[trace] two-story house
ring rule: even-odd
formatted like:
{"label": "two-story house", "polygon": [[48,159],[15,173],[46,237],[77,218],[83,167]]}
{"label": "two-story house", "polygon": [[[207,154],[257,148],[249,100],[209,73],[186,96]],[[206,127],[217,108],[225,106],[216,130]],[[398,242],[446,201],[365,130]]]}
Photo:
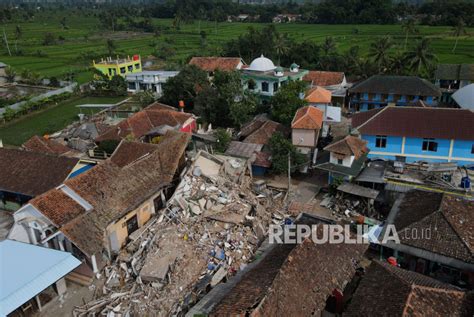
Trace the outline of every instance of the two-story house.
{"label": "two-story house", "polygon": [[168,71],[159,70],[155,71],[144,71],[136,73],[127,74],[125,78],[127,82],[127,91],[133,93],[145,91],[150,91],[154,94],[159,97],[162,95],[162,85],[167,82],[169,78],[176,76],[180,72],[176,71]]}
{"label": "two-story house", "polygon": [[448,104],[452,104],[451,95],[460,89],[470,84],[474,83],[474,64],[439,64],[435,73],[435,82],[436,86],[440,88],[442,93],[441,101]]}
{"label": "two-story house", "polygon": [[316,86],[311,88],[306,92],[305,99],[309,104],[309,105],[317,108],[323,111],[323,125],[321,135],[322,137],[326,137],[329,133],[330,123],[336,123],[341,121],[341,107],[332,106],[332,92],[320,86]]}
{"label": "two-story house", "polygon": [[298,65],[294,63],[291,65],[289,69],[274,65],[273,61],[261,55],[261,57],[254,59],[248,67],[243,67],[241,70],[242,81],[244,89],[247,89],[259,95],[264,99],[273,96],[277,92],[280,87],[290,81],[300,81],[309,72],[306,70],[300,69]]}
{"label": "two-story house", "polygon": [[419,107],[401,107],[389,106],[382,109],[378,109],[356,114],[352,118],[352,126],[360,135],[362,139],[367,141],[370,152],[369,158],[379,158],[409,162],[421,161],[426,162],[455,162],[459,165],[474,164],[474,113],[469,110],[462,109]]}
{"label": "two-story house", "polygon": [[350,101],[349,107],[354,111],[365,111],[383,107],[388,105],[405,106],[414,105],[421,101],[428,106],[436,106],[441,95],[441,90],[427,80],[413,76],[395,76],[375,75],[355,85],[349,89]]}
{"label": "two-story house", "polygon": [[348,181],[357,176],[363,169],[369,150],[367,147],[367,142],[355,136],[349,135],[344,138],[330,144],[323,149],[329,153],[329,161],[316,165],[316,168],[329,172],[329,183],[333,183],[334,179],[340,179]]}

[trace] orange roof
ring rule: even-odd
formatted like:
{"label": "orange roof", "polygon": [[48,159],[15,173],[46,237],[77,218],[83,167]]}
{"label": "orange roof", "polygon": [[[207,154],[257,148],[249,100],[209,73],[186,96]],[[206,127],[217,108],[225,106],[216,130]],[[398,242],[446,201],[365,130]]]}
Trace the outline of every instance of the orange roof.
{"label": "orange roof", "polygon": [[322,103],[320,104],[327,103],[331,103],[332,95],[331,91],[330,91],[319,86],[316,86],[316,87],[309,89],[306,94],[305,99],[310,103]]}
{"label": "orange roof", "polygon": [[309,71],[308,74],[303,77],[303,80],[311,83],[311,85],[315,85],[327,87],[326,86],[338,85],[341,84],[344,78],[344,73],[342,72],[337,72],[317,71]]}
{"label": "orange roof", "polygon": [[216,70],[229,71],[236,70],[239,65],[242,61],[242,59],[238,57],[194,57],[190,60],[189,65],[194,65],[208,72],[212,72]]}
{"label": "orange roof", "polygon": [[315,107],[311,106],[306,106],[299,109],[296,113],[291,126],[294,129],[309,129],[313,130],[317,129],[321,129],[322,125],[323,117],[323,112],[319,109]]}

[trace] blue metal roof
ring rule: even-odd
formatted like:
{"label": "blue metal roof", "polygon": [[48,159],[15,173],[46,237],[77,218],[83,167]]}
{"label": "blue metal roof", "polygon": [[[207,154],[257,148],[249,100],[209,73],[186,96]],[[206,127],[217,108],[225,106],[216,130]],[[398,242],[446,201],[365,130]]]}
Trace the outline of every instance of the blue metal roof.
{"label": "blue metal roof", "polygon": [[0,316],[4,316],[13,311],[51,285],[81,264],[81,262],[69,253],[52,249],[11,240],[5,240],[0,242]]}

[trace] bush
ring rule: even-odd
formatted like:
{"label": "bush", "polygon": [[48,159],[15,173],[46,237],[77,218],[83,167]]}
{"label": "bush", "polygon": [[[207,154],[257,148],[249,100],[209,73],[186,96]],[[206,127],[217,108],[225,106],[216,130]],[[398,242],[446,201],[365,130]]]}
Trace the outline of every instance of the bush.
{"label": "bush", "polygon": [[217,141],[216,147],[216,151],[223,153],[225,152],[228,146],[231,141],[231,134],[224,129],[223,128],[219,128],[215,131],[214,136],[216,137]]}

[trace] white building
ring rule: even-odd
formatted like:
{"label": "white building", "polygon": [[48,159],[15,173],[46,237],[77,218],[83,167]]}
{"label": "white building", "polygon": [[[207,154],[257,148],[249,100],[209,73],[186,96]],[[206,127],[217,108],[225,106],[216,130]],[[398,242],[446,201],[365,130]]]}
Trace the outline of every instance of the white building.
{"label": "white building", "polygon": [[162,96],[162,84],[166,82],[170,78],[175,76],[180,72],[176,71],[163,71],[144,71],[130,74],[126,75],[126,80],[128,85],[127,90],[133,93],[144,91],[151,91],[158,96]]}

